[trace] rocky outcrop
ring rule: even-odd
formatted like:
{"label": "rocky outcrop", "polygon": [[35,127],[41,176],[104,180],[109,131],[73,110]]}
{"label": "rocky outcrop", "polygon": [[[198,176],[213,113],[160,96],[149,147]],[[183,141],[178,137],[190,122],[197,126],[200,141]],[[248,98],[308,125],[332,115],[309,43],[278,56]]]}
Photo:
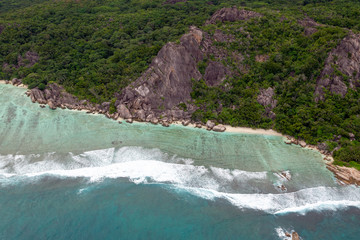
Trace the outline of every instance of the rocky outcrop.
{"label": "rocky outcrop", "polygon": [[11,83],[15,86],[18,86],[22,84],[22,81],[19,79],[16,78],[12,79]]}
{"label": "rocky outcrop", "polygon": [[[140,121],[167,126],[175,121],[179,121],[186,125],[190,124],[192,114],[197,108],[192,104],[192,100],[190,94],[192,90],[192,80],[198,81],[203,77],[197,68],[198,62],[202,61],[204,57],[208,58],[210,54],[217,59],[226,53],[220,53],[213,43],[213,41],[208,34],[195,27],[191,27],[189,32],[181,37],[179,44],[173,43],[169,43],[164,46],[153,60],[148,69],[135,81],[119,93],[115,94],[116,100],[114,103],[106,102],[94,105],[85,100],[81,101],[72,95],[66,92],[63,88],[56,84],[51,84],[43,91],[37,88],[30,90],[28,94],[31,98],[33,102],[37,102],[41,104],[48,104],[51,109],[62,108],[85,110],[89,113],[102,113],[109,118],[116,119],[120,117],[124,119],[128,122],[135,120]],[[218,85],[225,79],[226,75],[230,74],[226,67],[216,61],[212,61],[204,76],[209,86]],[[223,125],[213,126],[207,128],[220,132],[226,131]],[[115,113],[110,113],[110,109],[116,109]],[[202,128],[202,123],[198,125]]]}
{"label": "rocky outcrop", "polygon": [[24,55],[25,56],[19,55],[18,54],[17,60],[17,64],[9,64],[5,62],[2,65],[3,71],[7,72],[11,71],[11,68],[18,68],[23,67],[27,68],[31,67],[36,63],[38,62],[40,58],[38,54],[35,52],[31,51],[27,51]]}
{"label": "rocky outcrop", "polygon": [[175,4],[179,2],[187,2],[187,0],[166,0],[163,4],[163,5],[168,4]]}
{"label": "rocky outcrop", "polygon": [[205,71],[204,78],[205,81],[208,86],[216,86],[220,84],[225,80],[227,76],[231,75],[231,73],[222,63],[213,61],[210,61]]}
{"label": "rocky outcrop", "polygon": [[215,12],[211,18],[205,23],[208,24],[214,24],[218,21],[223,22],[227,22],[225,21],[232,22],[242,20],[246,20],[257,17],[261,17],[262,15],[256,12],[242,9],[240,10],[235,6],[231,8],[223,8]]}
{"label": "rocky outcrop", "polygon": [[150,115],[157,117],[161,116],[171,118],[181,119],[190,118],[194,108],[188,104],[187,112],[178,108],[179,103],[187,104],[191,100],[190,93],[192,90],[192,79],[200,80],[202,76],[197,67],[197,62],[203,58],[203,54],[200,49],[200,46],[203,38],[202,33],[199,29],[192,27],[189,34],[184,35],[181,39],[180,44],[170,43],[166,44],[159,52],[157,56],[153,60],[147,71],[138,79],[132,84],[126,88],[118,95],[118,99],[115,104],[117,106],[121,105],[123,110],[125,106],[132,115],[136,115],[140,120],[146,118]]}
{"label": "rocky outcrop", "polygon": [[220,124],[215,126],[212,128],[213,131],[218,132],[223,132],[227,129],[226,128],[224,125]]}
{"label": "rocky outcrop", "polygon": [[292,236],[292,240],[300,240],[300,237],[298,233],[294,231],[293,233],[292,231],[291,238]]}
{"label": "rocky outcrop", "polygon": [[350,32],[348,36],[343,39],[340,43],[335,49],[331,51],[328,57],[325,62],[325,66],[318,79],[317,84],[315,91],[315,101],[324,100],[324,89],[328,89],[331,93],[342,95],[340,96],[345,96],[349,88],[355,89],[360,86],[360,34],[355,34]]}
{"label": "rocky outcrop", "polygon": [[220,42],[233,42],[235,41],[235,37],[232,35],[223,33],[221,30],[217,29],[216,29],[214,34],[213,37],[215,41]]}
{"label": "rocky outcrop", "polygon": [[[74,96],[66,92],[64,88],[54,83],[48,85],[44,91],[37,88],[32,89],[28,91],[28,95],[34,103],[36,102],[40,104],[48,104],[51,109],[56,109],[57,107],[62,108],[74,109],[78,109],[96,110],[96,108],[88,103],[88,101],[81,101]],[[101,106],[99,105],[97,110],[101,111]]]}
{"label": "rocky outcrop", "polygon": [[277,100],[273,99],[275,94],[275,92],[273,88],[270,87],[266,89],[260,89],[260,92],[257,98],[258,103],[265,107],[265,115],[271,119],[275,119],[276,115],[272,110],[276,107],[277,103]]}
{"label": "rocky outcrop", "polygon": [[212,121],[208,120],[206,124],[206,126],[208,130],[212,130],[215,125],[216,124]]}
{"label": "rocky outcrop", "polygon": [[269,60],[269,55],[263,54],[265,55],[259,55],[255,56],[255,61],[257,62],[261,62],[261,63],[265,62]]}
{"label": "rocky outcrop", "polygon": [[360,171],[357,170],[357,169],[341,166],[336,166],[332,164],[327,164],[327,169],[334,173],[335,177],[341,182],[339,183],[348,184],[355,184],[359,186],[360,186]]}
{"label": "rocky outcrop", "polygon": [[321,24],[316,23],[314,20],[308,17],[306,17],[303,19],[298,21],[299,24],[304,27],[304,32],[305,36],[309,36],[317,32],[318,31],[317,28],[319,26],[321,26]]}
{"label": "rocky outcrop", "polygon": [[39,61],[39,56],[36,52],[28,51],[27,51],[24,56],[19,55],[18,58],[18,63],[17,67],[31,67],[36,63]]}
{"label": "rocky outcrop", "polygon": [[[191,104],[192,79],[199,80],[203,77],[209,86],[217,86],[231,73],[224,65],[216,61],[211,61],[205,71],[204,77],[202,76],[197,67],[198,63],[209,56],[214,56],[216,60],[220,60],[227,54],[220,51],[213,43],[213,41],[208,34],[195,27],[190,27],[190,31],[181,37],[180,44],[173,43],[169,43],[164,46],[153,60],[149,68],[144,72],[140,78],[126,88],[117,96],[116,107],[122,104],[130,111],[131,115],[137,119],[144,121],[151,115],[159,119],[163,122],[167,122],[190,119],[192,114],[197,108]],[[186,107],[179,107],[179,103]]]}

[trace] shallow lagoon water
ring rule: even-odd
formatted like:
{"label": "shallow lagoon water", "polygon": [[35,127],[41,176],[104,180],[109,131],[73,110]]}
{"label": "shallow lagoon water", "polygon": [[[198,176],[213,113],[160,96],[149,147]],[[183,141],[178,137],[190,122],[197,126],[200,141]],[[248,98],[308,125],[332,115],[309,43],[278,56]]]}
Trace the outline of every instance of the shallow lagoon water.
{"label": "shallow lagoon water", "polygon": [[[0,216],[0,239],[11,239],[67,239],[284,239],[284,231],[296,230],[305,239],[357,239],[359,234],[360,210],[360,189],[353,186],[338,186],[331,172],[327,171],[320,154],[315,151],[284,144],[282,137],[259,135],[209,132],[204,130],[172,125],[169,129],[156,125],[140,123],[128,124],[110,120],[101,115],[94,115],[76,111],[42,109],[25,96],[25,90],[7,85],[0,85]],[[289,171],[292,176],[291,181],[286,181],[277,175],[281,171]],[[286,186],[288,192],[281,192],[278,187],[281,183]]]}

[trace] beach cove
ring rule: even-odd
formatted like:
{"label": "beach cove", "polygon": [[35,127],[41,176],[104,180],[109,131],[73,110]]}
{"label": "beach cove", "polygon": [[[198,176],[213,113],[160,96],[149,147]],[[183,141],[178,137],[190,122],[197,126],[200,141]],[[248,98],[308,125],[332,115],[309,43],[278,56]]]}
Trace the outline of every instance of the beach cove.
{"label": "beach cove", "polygon": [[[2,218],[0,225],[2,237],[14,236],[23,240],[25,232],[18,230],[27,229],[26,236],[34,236],[41,226],[44,238],[53,237],[56,231],[60,240],[72,236],[81,236],[93,239],[101,237],[114,238],[120,234],[126,239],[146,237],[150,239],[165,237],[181,239],[196,238],[201,239],[218,238],[239,239],[286,239],[285,232],[297,231],[303,239],[318,239],[325,231],[336,239],[356,239],[355,229],[359,219],[360,195],[359,189],[354,186],[338,186],[332,173],[328,171],[320,153],[294,145],[285,144],[283,136],[227,132],[219,133],[191,127],[184,127],[173,124],[168,127],[146,123],[120,123],[108,119],[99,114],[88,114],[84,112],[59,109],[55,111],[32,103],[25,94],[26,90],[8,85],[0,85],[1,119],[0,160],[0,202]],[[19,218],[20,214],[26,220],[11,226],[13,219]],[[348,232],[338,228],[346,220]],[[52,221],[62,223],[54,228]],[[44,207],[50,211],[41,211]]]}

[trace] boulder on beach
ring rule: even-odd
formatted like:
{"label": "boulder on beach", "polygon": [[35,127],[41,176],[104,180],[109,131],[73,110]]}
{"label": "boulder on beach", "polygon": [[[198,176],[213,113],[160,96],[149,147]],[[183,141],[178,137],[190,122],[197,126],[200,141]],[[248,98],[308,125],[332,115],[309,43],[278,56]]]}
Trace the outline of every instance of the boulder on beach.
{"label": "boulder on beach", "polygon": [[305,141],[301,140],[300,139],[299,144],[301,147],[306,147],[307,145]]}
{"label": "boulder on beach", "polygon": [[215,123],[209,120],[208,120],[206,124],[206,126],[209,130],[213,129],[213,128],[215,125]]}
{"label": "boulder on beach", "polygon": [[226,128],[224,125],[220,124],[215,126],[212,128],[213,131],[218,132],[223,132],[227,129]]}
{"label": "boulder on beach", "polygon": [[50,109],[55,110],[57,108],[54,102],[50,100],[49,99],[48,104]]}
{"label": "boulder on beach", "polygon": [[123,118],[128,119],[132,118],[132,116],[130,112],[126,106],[125,104],[120,104],[117,108],[117,110],[119,114],[120,117]]}
{"label": "boulder on beach", "polygon": [[183,127],[184,126],[188,126],[190,124],[191,120],[185,120],[183,121],[182,122]]}

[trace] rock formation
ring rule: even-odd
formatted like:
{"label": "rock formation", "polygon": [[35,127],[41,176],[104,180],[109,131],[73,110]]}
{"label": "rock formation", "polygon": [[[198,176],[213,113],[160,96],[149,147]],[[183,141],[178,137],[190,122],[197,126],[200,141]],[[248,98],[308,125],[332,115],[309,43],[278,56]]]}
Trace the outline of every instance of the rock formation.
{"label": "rock formation", "polygon": [[[148,69],[135,81],[119,93],[115,94],[116,100],[114,105],[116,112],[110,114],[110,102],[105,102],[101,104],[92,104],[87,101],[82,101],[67,92],[60,86],[56,84],[49,84],[44,91],[37,88],[31,89],[28,94],[33,102],[37,102],[41,104],[48,104],[51,109],[56,109],[56,107],[83,110],[88,110],[88,113],[94,112],[103,113],[109,118],[116,119],[120,117],[130,122],[134,120],[150,122],[155,124],[160,123],[165,126],[174,121],[182,121],[186,126],[190,123],[192,114],[197,108],[192,104],[192,100],[190,94],[192,90],[192,80],[198,81],[203,77],[197,68],[198,62],[211,55],[215,56],[215,61],[211,61],[204,74],[204,78],[209,86],[215,86],[221,83],[230,72],[225,66],[216,60],[220,60],[227,55],[215,47],[211,38],[208,34],[195,27],[190,27],[190,31],[181,37],[179,44],[171,43],[166,44],[159,52],[152,62]],[[214,126],[213,130],[221,132],[226,129],[223,125]]]}
{"label": "rock formation", "polygon": [[298,233],[294,231],[293,233],[292,231],[291,237],[292,235],[292,240],[300,240],[300,237]]}
{"label": "rock formation", "polygon": [[316,23],[314,20],[308,17],[306,17],[303,19],[298,21],[299,24],[304,27],[304,32],[305,36],[309,36],[317,32],[318,31],[316,27],[321,26],[321,24]]}
{"label": "rock formation", "polygon": [[262,15],[256,12],[246,10],[242,9],[240,10],[235,6],[231,8],[223,8],[215,12],[211,18],[205,23],[208,24],[215,24],[217,21],[224,22],[228,21],[231,22],[242,20],[246,20],[257,17],[261,17]]}
{"label": "rock formation", "polygon": [[353,168],[344,167],[340,166],[336,166],[331,164],[327,164],[327,169],[334,173],[335,177],[342,183],[347,184],[355,184],[359,186],[360,186],[360,171],[357,170]]}
{"label": "rock formation", "polygon": [[223,33],[221,30],[217,29],[216,31],[215,29],[215,32],[213,36],[214,40],[218,42],[231,42],[235,41],[235,37],[232,35]]}
{"label": "rock formation", "polygon": [[277,100],[273,99],[275,92],[273,88],[270,87],[266,89],[260,89],[260,92],[257,98],[258,103],[265,107],[265,115],[270,118],[273,119],[275,119],[276,115],[272,110],[276,107],[277,103]]}
{"label": "rock formation", "polygon": [[210,61],[205,71],[204,78],[205,81],[208,86],[216,86],[223,82],[226,78],[228,76],[231,74],[229,70],[221,63],[220,62]]}
{"label": "rock formation", "polygon": [[162,4],[166,5],[164,4],[175,4],[179,2],[187,2],[187,0],[167,0]]}
{"label": "rock formation", "polygon": [[27,50],[24,57],[20,55],[18,57],[18,63],[17,67],[31,67],[36,63],[38,62],[40,57],[39,56],[36,52],[28,51]]}
{"label": "rock formation", "polygon": [[224,132],[226,129],[227,128],[223,125],[220,124],[215,126],[212,128],[213,131],[218,132]]}
{"label": "rock formation", "polygon": [[28,94],[34,104],[36,102],[40,104],[48,104],[51,109],[55,109],[58,107],[62,108],[75,109],[80,109],[78,110],[84,109],[96,111],[95,110],[101,111],[106,109],[102,108],[106,105],[99,105],[96,107],[91,104],[87,100],[81,101],[77,98],[69,93],[66,92],[64,88],[54,83],[48,85],[44,91],[37,88],[31,89]]}
{"label": "rock formation", "polygon": [[193,26],[189,33],[184,35],[180,40],[180,44],[170,43],[166,44],[159,52],[157,56],[153,60],[147,71],[138,79],[119,94],[118,99],[115,104],[117,106],[121,105],[129,110],[131,114],[142,120],[150,115],[157,117],[161,116],[170,118],[181,119],[190,118],[194,109],[189,103],[186,112],[178,108],[179,103],[187,104],[191,100],[190,93],[192,90],[192,79],[197,80],[201,79],[202,75],[197,68],[197,62],[203,58],[203,54],[199,48],[203,39],[203,32]]}
{"label": "rock formation", "polygon": [[316,101],[324,99],[324,89],[330,90],[330,92],[344,96],[348,91],[349,87],[354,89],[360,86],[360,34],[355,34],[350,31],[349,35],[344,38],[336,48],[331,51],[328,57],[325,62],[325,66],[319,77],[316,88],[315,93],[315,97]]}

